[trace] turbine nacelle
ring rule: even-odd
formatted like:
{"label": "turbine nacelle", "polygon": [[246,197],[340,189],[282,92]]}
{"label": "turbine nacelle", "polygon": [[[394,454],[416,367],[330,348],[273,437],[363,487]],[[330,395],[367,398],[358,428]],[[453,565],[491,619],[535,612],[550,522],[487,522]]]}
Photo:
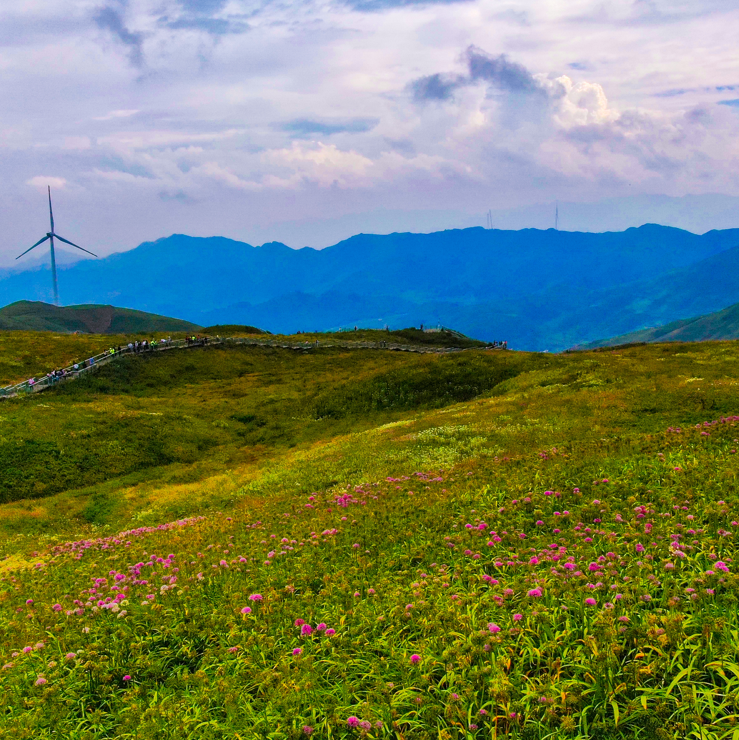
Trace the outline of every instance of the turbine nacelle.
{"label": "turbine nacelle", "polygon": [[48,240],[50,241],[50,251],[55,305],[59,305],[56,266],[54,248],[54,240],[55,238],[64,243],[74,247],[97,258],[95,254],[60,236],[54,232],[54,223],[51,199],[50,190],[50,186],[47,186],[48,190],[51,230],[45,236],[24,252],[17,257],[16,260],[20,258]]}

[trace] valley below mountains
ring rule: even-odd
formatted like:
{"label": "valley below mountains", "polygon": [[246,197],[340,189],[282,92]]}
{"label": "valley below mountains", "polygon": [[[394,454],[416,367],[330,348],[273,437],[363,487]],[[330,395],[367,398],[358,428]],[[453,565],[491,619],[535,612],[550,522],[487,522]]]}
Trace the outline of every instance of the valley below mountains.
{"label": "valley below mountains", "polygon": [[[720,310],[739,300],[739,228],[697,235],[670,227],[646,225],[621,232],[587,233],[531,229],[507,231],[474,228],[423,234],[358,235],[323,250],[290,248],[275,242],[256,247],[221,237],[200,238],[176,234],[103,259],[79,262],[59,269],[60,292],[64,304],[112,304],[182,319],[202,326],[227,323],[250,324],[273,332],[324,331],[356,326],[372,328],[441,324],[486,341],[507,340],[511,348],[556,351]],[[49,300],[51,281],[47,267],[20,272],[0,272],[0,304],[22,300]]]}

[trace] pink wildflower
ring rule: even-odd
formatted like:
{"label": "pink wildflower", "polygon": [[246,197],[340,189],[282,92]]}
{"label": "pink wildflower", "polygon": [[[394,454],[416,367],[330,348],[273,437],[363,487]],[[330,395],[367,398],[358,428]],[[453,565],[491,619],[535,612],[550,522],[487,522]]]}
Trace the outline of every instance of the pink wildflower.
{"label": "pink wildflower", "polygon": [[415,665],[419,663],[421,659],[421,657],[417,654],[412,654],[410,658],[411,663]]}

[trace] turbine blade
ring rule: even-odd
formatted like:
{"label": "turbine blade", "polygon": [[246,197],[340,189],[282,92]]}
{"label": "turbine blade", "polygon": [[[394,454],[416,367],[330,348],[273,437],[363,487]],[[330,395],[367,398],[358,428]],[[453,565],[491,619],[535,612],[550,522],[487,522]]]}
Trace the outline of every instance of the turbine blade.
{"label": "turbine blade", "polygon": [[50,221],[51,228],[50,230],[52,234],[54,231],[54,223],[52,207],[50,191],[50,186],[47,186],[48,190],[49,205],[50,213]]}
{"label": "turbine blade", "polygon": [[57,234],[52,234],[55,238],[67,244],[77,248],[84,252],[85,252],[93,256],[97,257],[97,255],[81,247],[62,237]]}
{"label": "turbine blade", "polygon": [[48,234],[16,258],[16,260],[23,256],[29,252],[33,249],[41,244],[51,237]]}

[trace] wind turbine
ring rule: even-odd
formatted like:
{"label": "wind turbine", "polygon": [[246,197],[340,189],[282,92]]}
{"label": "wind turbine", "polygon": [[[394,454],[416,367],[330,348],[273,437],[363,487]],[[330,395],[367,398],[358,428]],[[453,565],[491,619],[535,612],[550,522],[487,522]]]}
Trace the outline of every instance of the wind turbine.
{"label": "wind turbine", "polygon": [[41,239],[31,247],[16,258],[16,260],[28,253],[38,246],[44,243],[45,241],[50,240],[51,268],[52,272],[54,296],[54,304],[59,306],[58,288],[54,244],[55,238],[62,242],[72,246],[95,257],[98,257],[93,253],[60,236],[54,232],[54,223],[51,199],[50,190],[50,186],[48,186],[48,191],[50,218],[50,231]]}

